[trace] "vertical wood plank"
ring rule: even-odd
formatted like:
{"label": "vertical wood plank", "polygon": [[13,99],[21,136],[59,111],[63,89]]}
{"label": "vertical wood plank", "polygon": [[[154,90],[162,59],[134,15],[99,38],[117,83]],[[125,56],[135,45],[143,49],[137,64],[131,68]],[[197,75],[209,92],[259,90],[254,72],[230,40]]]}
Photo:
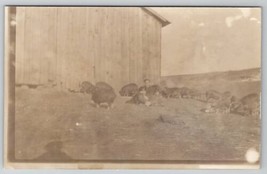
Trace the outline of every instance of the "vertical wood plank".
{"label": "vertical wood plank", "polygon": [[136,46],[135,41],[136,25],[136,19],[134,15],[136,9],[132,8],[127,9],[129,10],[128,16],[129,18],[127,25],[128,25],[128,31],[127,31],[129,35],[129,40],[128,38],[129,46],[128,45],[129,53],[129,81],[132,82],[136,83],[135,72],[136,74],[135,70],[136,66],[135,62],[135,57],[134,57]]}
{"label": "vertical wood plank", "polygon": [[97,38],[95,30],[96,20],[97,20],[96,17],[95,13],[96,9],[93,7],[91,7],[87,9],[87,22],[88,32],[87,36],[88,40],[87,42],[88,46],[87,47],[88,53],[87,57],[89,65],[88,66],[89,72],[88,70],[88,75],[86,76],[86,80],[92,82],[90,83],[95,83],[95,62],[96,52],[95,54],[96,46],[96,42]]}
{"label": "vertical wood plank", "polygon": [[[119,69],[120,65],[121,54],[120,35],[121,31],[120,16],[121,14],[119,10],[121,10],[118,8],[114,8],[112,11],[112,17],[111,21],[112,31],[111,35],[112,35],[111,39],[112,39],[110,50],[111,51],[110,60],[110,82],[114,87],[115,88],[119,89],[120,88],[121,80],[121,73]],[[116,81],[116,85],[115,83]]]}
{"label": "vertical wood plank", "polygon": [[[96,82],[98,81],[102,81],[103,79],[102,75],[103,69],[101,62],[102,62],[101,59],[103,50],[102,45],[102,41],[103,39],[101,31],[103,19],[103,13],[102,15],[103,9],[97,8],[96,8],[94,10],[94,16],[98,19],[95,22],[94,30],[95,36],[95,55],[94,59],[95,65],[95,72]],[[101,29],[100,27],[101,25]]]}
{"label": "vertical wood plank", "polygon": [[75,69],[75,64],[73,55],[75,54],[75,48],[73,48],[75,39],[74,32],[75,32],[73,27],[75,22],[75,16],[74,18],[75,13],[75,9],[76,8],[73,7],[69,8],[69,16],[70,14],[69,20],[67,24],[69,28],[68,36],[69,38],[68,47],[69,51],[68,58],[65,64],[65,66],[67,66],[68,67],[66,72],[64,73],[68,75],[68,79],[66,76],[67,87],[67,91],[69,89],[73,89],[75,79],[74,78],[75,76],[73,75],[77,72],[72,73],[73,69]]}
{"label": "vertical wood plank", "polygon": [[24,49],[24,82],[25,84],[29,84],[31,81],[30,82],[31,66],[31,55],[30,53],[32,49],[31,47],[32,47],[31,39],[32,37],[32,30],[30,26],[31,26],[32,17],[30,8],[25,8],[25,26]]}
{"label": "vertical wood plank", "polygon": [[39,79],[39,84],[55,83],[56,78],[55,80],[56,75],[55,71],[56,61],[56,37],[57,39],[56,32],[56,27],[55,23],[56,19],[56,9],[54,8],[50,8],[40,7],[39,10],[40,15],[39,19],[43,22],[40,22],[40,34],[39,38],[40,40],[39,51],[40,49],[39,56],[39,62],[40,66],[39,73],[40,74]]}
{"label": "vertical wood plank", "polygon": [[32,36],[30,41],[32,45],[31,56],[31,74],[29,74],[31,81],[32,84],[39,84],[40,74],[41,62],[42,64],[41,60],[40,55],[41,57],[41,50],[40,48],[42,47],[41,42],[41,27],[40,22],[41,18],[41,12],[40,8],[32,7],[30,8],[32,21],[30,28],[32,29]]}
{"label": "vertical wood plank", "polygon": [[68,63],[72,65],[71,67],[71,71],[70,75],[71,79],[70,85],[70,89],[75,90],[79,89],[79,84],[86,76],[88,69],[87,54],[88,50],[87,49],[87,39],[85,36],[87,33],[86,18],[86,8],[78,7],[80,8],[73,8],[72,11],[72,18],[71,33],[72,41],[70,44],[70,51],[71,49],[70,59]]}
{"label": "vertical wood plank", "polygon": [[138,56],[137,55],[138,63],[137,65],[139,85],[143,84],[144,75],[143,66],[143,50],[142,48],[144,47],[143,40],[143,22],[142,20],[144,11],[139,8],[138,9],[138,29],[137,36],[138,40],[137,44]]}
{"label": "vertical wood plank", "polygon": [[114,56],[115,58],[114,47],[114,29],[112,29],[114,26],[114,8],[108,8],[107,15],[106,14],[107,19],[106,23],[106,27],[110,29],[104,29],[107,30],[107,40],[108,40],[106,48],[106,61],[105,59],[106,65],[106,82],[112,85],[113,87],[115,80],[113,79],[112,66],[112,61]]}
{"label": "vertical wood plank", "polygon": [[[141,46],[141,40],[142,38],[140,34],[141,34],[141,24],[139,14],[139,8],[135,7],[132,7],[128,9],[130,10],[129,14],[129,18],[128,22],[129,28],[128,32],[129,34],[129,48],[128,48],[130,53],[129,54],[130,59],[129,66],[130,82],[133,82],[139,84],[142,82],[142,68],[139,68],[143,65],[140,63],[142,59],[141,52],[140,54]],[[141,73],[141,77],[140,75]]]}
{"label": "vertical wood plank", "polygon": [[150,75],[151,67],[149,65],[150,52],[149,47],[149,29],[148,22],[149,18],[148,14],[143,12],[142,19],[142,51],[143,69],[143,79],[148,78],[150,79]]}
{"label": "vertical wood plank", "polygon": [[46,44],[47,42],[48,46],[48,47],[46,51],[45,50],[46,54],[43,54],[46,56],[48,69],[48,77],[45,82],[49,82],[55,84],[56,82],[56,67],[57,49],[57,26],[56,24],[57,20],[57,9],[55,8],[49,8],[45,15],[46,15],[45,18],[47,22],[48,20],[47,30],[48,32]]}
{"label": "vertical wood plank", "polygon": [[121,81],[122,84],[126,84],[129,83],[129,40],[128,23],[130,22],[128,18],[129,8],[125,8],[120,8],[119,11],[120,11],[122,15],[121,16],[121,27],[122,29],[120,37],[121,43],[121,60],[120,64],[121,74],[122,75],[121,78],[122,78]]}
{"label": "vertical wood plank", "polygon": [[[46,19],[46,13],[48,13],[48,11],[46,8],[38,7],[39,15],[39,20],[43,22],[39,22],[40,32],[39,38],[40,42],[39,54],[38,57],[40,65],[39,71],[40,75],[38,81],[39,84],[46,83],[48,78],[48,67],[49,69],[47,62],[48,64],[47,57],[45,56],[48,46],[49,43],[47,41],[48,33],[47,28],[48,22]],[[33,27],[35,28],[34,25]]]}
{"label": "vertical wood plank", "polygon": [[71,17],[71,9],[62,7],[58,7],[58,12],[57,39],[57,57],[58,61],[57,65],[58,73],[58,80],[60,84],[61,88],[65,90],[69,86],[69,82],[68,80],[70,77],[68,72],[70,68],[70,65],[68,65],[69,57],[71,53],[70,46],[71,38],[70,34],[70,30],[71,22],[70,23]]}
{"label": "vertical wood plank", "polygon": [[25,7],[17,7],[16,14],[16,54],[15,52],[16,58],[16,84],[20,84],[24,83],[24,67],[25,59],[24,50],[25,40],[24,42],[25,36]]}
{"label": "vertical wood plank", "polygon": [[62,39],[61,40],[61,36],[60,38],[62,32],[61,29],[63,28],[62,25],[62,10],[61,8],[57,8],[56,17],[56,77],[57,89],[61,89],[62,87],[62,77],[61,72],[62,56],[62,44],[60,44]]}
{"label": "vertical wood plank", "polygon": [[160,83],[161,79],[161,59],[162,61],[161,54],[161,34],[162,24],[158,22],[157,23],[155,29],[156,27],[156,35],[157,41],[156,48],[157,52],[156,53],[157,57],[157,61],[158,63],[156,68],[157,74],[157,83]]}
{"label": "vertical wood plank", "polygon": [[150,26],[149,38],[149,54],[150,52],[149,63],[151,68],[150,69],[150,75],[153,82],[154,84],[158,83],[156,81],[157,71],[156,69],[157,67],[157,55],[155,54],[156,52],[156,35],[155,37],[156,31],[155,24],[156,20],[150,16],[148,22],[149,20],[148,26]]}

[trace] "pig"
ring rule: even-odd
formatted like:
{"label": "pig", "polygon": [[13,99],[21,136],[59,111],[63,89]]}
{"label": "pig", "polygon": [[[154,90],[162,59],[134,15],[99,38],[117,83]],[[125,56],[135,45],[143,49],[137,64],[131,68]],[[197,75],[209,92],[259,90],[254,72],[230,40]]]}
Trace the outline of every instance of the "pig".
{"label": "pig", "polygon": [[216,113],[222,113],[227,114],[231,112],[232,108],[236,107],[239,104],[237,103],[236,102],[236,97],[231,95],[231,92],[227,91],[225,92],[221,94],[220,94],[219,98],[211,98],[209,101]]}
{"label": "pig", "polygon": [[83,93],[88,93],[86,94],[92,93],[95,88],[95,86],[91,83],[87,81],[85,81],[81,83],[80,86],[80,92]]}
{"label": "pig", "polygon": [[150,98],[151,104],[151,106],[164,106],[163,103],[162,96],[158,90],[155,94],[156,95],[154,95]]}
{"label": "pig", "polygon": [[232,96],[231,92],[227,91],[223,93],[222,93],[219,100],[217,100],[217,106],[216,106],[220,113],[230,113],[231,111],[232,103],[235,98],[235,96]]}
{"label": "pig", "polygon": [[237,113],[245,116],[250,115],[258,115],[260,111],[260,96],[256,93],[252,93],[245,96],[239,100],[239,105],[232,111],[235,113]]}
{"label": "pig", "polygon": [[154,95],[158,92],[161,92],[161,87],[158,85],[151,85],[153,86],[149,86],[146,90],[146,94],[149,98],[150,97]]}
{"label": "pig", "polygon": [[207,91],[206,92],[206,100],[207,102],[212,101],[217,101],[221,99],[221,93],[215,90],[209,90]]}
{"label": "pig", "polygon": [[101,89],[114,90],[113,87],[111,87],[108,83],[104,82],[97,82],[95,86],[97,90],[98,89]]}
{"label": "pig", "polygon": [[162,89],[162,96],[166,98],[180,98],[181,96],[181,92],[180,88],[174,87],[175,88],[171,88],[165,87],[163,91]]}
{"label": "pig", "polygon": [[230,99],[230,113],[234,113],[237,109],[239,106],[240,108],[241,103],[240,102],[236,96],[232,96]]}
{"label": "pig", "polygon": [[223,113],[227,114],[230,113],[231,109],[231,105],[230,100],[220,100],[216,102],[215,108],[217,113]]}
{"label": "pig", "polygon": [[107,104],[107,109],[113,108],[113,104],[116,97],[115,91],[114,90],[111,86],[104,82],[98,83],[97,83],[95,88],[92,93],[92,97],[91,100],[95,103],[96,107],[98,107],[102,104]]}
{"label": "pig", "polygon": [[135,83],[132,83],[128,84],[122,87],[120,91],[119,92],[121,96],[133,96],[138,93],[138,87]]}
{"label": "pig", "polygon": [[190,89],[186,87],[182,87],[180,90],[181,98],[190,98],[190,92],[191,90]]}
{"label": "pig", "polygon": [[192,99],[199,100],[203,99],[202,98],[202,94],[203,95],[201,92],[201,91],[194,89],[189,89],[188,93],[188,97]]}

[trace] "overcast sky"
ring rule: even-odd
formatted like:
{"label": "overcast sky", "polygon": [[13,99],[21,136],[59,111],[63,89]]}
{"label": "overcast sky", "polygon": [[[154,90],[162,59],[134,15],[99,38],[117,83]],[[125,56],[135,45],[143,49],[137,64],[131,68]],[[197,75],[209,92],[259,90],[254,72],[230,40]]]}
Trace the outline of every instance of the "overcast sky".
{"label": "overcast sky", "polygon": [[261,27],[260,10],[257,8],[152,8],[162,16],[172,23],[162,29],[162,75],[192,74],[219,71],[237,70],[258,67],[260,67],[260,35]]}

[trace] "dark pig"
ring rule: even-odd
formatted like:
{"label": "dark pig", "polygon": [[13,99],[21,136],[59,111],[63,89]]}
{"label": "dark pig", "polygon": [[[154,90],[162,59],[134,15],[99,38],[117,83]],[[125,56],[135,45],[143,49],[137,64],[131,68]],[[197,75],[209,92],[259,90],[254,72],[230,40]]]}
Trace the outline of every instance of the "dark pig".
{"label": "dark pig", "polygon": [[111,108],[113,107],[113,103],[116,97],[116,95],[114,91],[115,90],[100,89],[96,89],[92,94],[92,100],[96,105],[96,107],[98,107],[102,104],[107,104],[107,109]]}
{"label": "dark pig", "polygon": [[108,83],[104,82],[97,82],[95,86],[97,90],[98,89],[103,89],[106,90],[104,89],[110,90],[114,90]]}
{"label": "dark pig", "polygon": [[176,87],[171,88],[165,87],[164,91],[163,89],[162,92],[162,96],[166,98],[180,98],[181,96],[181,92],[180,88]]}
{"label": "dark pig", "polygon": [[80,86],[80,92],[83,93],[92,93],[95,88],[95,86],[91,83],[87,81],[85,81],[81,83]]}
{"label": "dark pig", "polygon": [[236,112],[238,107],[240,107],[241,104],[239,99],[235,96],[232,96],[230,99],[230,111],[231,113],[235,113]]}
{"label": "dark pig", "polygon": [[221,93],[215,90],[210,90],[206,91],[206,101],[208,102],[212,100],[212,101],[216,101],[221,99]]}
{"label": "dark pig", "polygon": [[190,89],[186,87],[182,87],[180,90],[181,99],[182,98],[190,98],[190,94],[191,90]]}
{"label": "dark pig", "polygon": [[190,98],[197,100],[201,100],[203,95],[201,92],[201,91],[194,89],[190,89],[188,92],[189,99]]}
{"label": "dark pig", "polygon": [[108,84],[104,82],[97,82],[94,91],[92,93],[92,100],[96,105],[96,107],[98,107],[102,104],[107,104],[107,109],[112,108],[113,106],[114,101],[116,97],[116,95],[114,89]]}
{"label": "dark pig", "polygon": [[161,92],[161,89],[159,85],[151,85],[153,86],[149,86],[146,90],[146,94],[149,98],[150,97],[154,95],[158,92]]}
{"label": "dark pig", "polygon": [[121,96],[133,96],[138,93],[138,87],[135,83],[132,83],[128,84],[122,87],[120,91],[119,92]]}
{"label": "dark pig", "polygon": [[260,96],[258,94],[254,93],[250,94],[249,94],[240,99],[239,102],[240,103],[238,107],[233,111],[236,113],[238,113],[242,115],[258,115],[260,111]]}

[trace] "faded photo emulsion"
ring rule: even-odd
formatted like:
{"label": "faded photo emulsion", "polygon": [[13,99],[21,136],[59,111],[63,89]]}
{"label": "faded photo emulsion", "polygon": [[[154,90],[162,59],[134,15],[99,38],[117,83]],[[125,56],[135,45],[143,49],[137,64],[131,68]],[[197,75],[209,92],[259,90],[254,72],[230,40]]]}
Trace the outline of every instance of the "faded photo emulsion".
{"label": "faded photo emulsion", "polygon": [[228,169],[259,169],[261,149],[260,132],[261,117],[260,110],[261,82],[261,8],[255,7],[240,8],[236,7],[110,7],[18,6],[6,6],[5,13],[5,168],[44,168],[89,169],[123,168],[130,169],[164,168],[169,169],[200,169],[205,168]]}

